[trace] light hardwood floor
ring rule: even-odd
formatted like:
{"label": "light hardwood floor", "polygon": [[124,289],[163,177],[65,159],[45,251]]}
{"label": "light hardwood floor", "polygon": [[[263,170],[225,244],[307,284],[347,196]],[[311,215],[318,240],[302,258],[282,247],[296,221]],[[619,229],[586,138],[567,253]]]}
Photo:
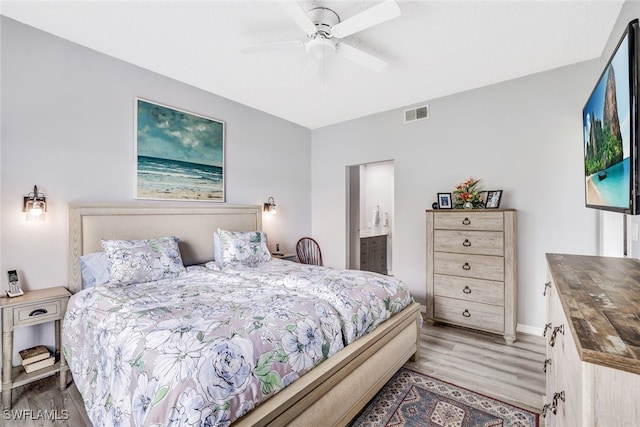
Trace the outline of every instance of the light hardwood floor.
{"label": "light hardwood floor", "polygon": [[[526,409],[540,412],[545,386],[545,375],[542,369],[545,357],[545,346],[543,338],[524,334],[518,334],[516,344],[506,345],[502,337],[453,327],[438,325],[430,325],[425,322],[422,329],[421,346],[421,360],[416,363],[409,362],[406,366],[410,368],[482,394],[493,397]],[[34,383],[17,388],[13,392],[13,411],[31,410],[32,418],[37,418],[38,411],[42,411],[40,419],[28,420],[7,419],[7,413],[3,411],[0,424],[7,427],[56,426],[74,427],[91,426],[85,412],[80,394],[73,383],[61,394],[57,387],[57,377],[50,377]],[[53,411],[57,411],[57,418],[67,418],[54,421],[50,420]],[[63,410],[68,411],[68,415]]]}
{"label": "light hardwood floor", "polygon": [[528,410],[541,413],[546,384],[546,375],[542,369],[546,355],[545,340],[541,337],[517,332],[515,344],[507,345],[502,336],[484,333],[443,325],[429,325],[426,321],[422,329],[420,361],[416,363],[410,362],[405,366],[484,395],[495,398]]}

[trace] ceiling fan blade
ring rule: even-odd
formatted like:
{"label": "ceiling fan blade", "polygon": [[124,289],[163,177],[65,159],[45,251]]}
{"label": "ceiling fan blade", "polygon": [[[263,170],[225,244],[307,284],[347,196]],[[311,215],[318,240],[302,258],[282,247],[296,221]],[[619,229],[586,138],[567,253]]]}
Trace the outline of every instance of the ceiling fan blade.
{"label": "ceiling fan blade", "polygon": [[311,36],[317,32],[317,28],[313,22],[306,13],[300,6],[296,0],[288,0],[279,2],[284,9],[302,30],[309,36]]}
{"label": "ceiling fan blade", "polygon": [[397,17],[401,15],[401,11],[395,0],[386,0],[366,10],[333,26],[331,30],[331,36],[338,38],[342,38],[379,24]]}
{"label": "ceiling fan blade", "polygon": [[304,42],[296,40],[294,41],[290,41],[269,43],[246,47],[240,49],[241,52],[246,54],[253,53],[269,51],[285,48],[294,47],[304,47]]}
{"label": "ceiling fan blade", "polygon": [[382,71],[387,66],[387,62],[386,62],[363,51],[343,43],[338,43],[336,49],[336,54],[341,56],[363,67],[378,73]]}

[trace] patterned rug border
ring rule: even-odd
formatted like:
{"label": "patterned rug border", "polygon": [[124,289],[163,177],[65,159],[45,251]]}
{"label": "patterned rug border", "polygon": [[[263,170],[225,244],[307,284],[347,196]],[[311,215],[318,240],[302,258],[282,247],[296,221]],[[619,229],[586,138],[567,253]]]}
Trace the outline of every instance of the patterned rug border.
{"label": "patterned rug border", "polygon": [[468,392],[482,396],[486,398],[491,399],[521,410],[527,412],[532,413],[536,415],[536,422],[539,423],[540,413],[505,401],[499,398],[481,393],[459,385],[436,377],[430,374],[427,374],[414,369],[403,366],[401,369],[407,370],[417,374],[429,377],[437,380],[441,382],[464,390]]}
{"label": "patterned rug border", "polygon": [[[513,408],[527,414],[530,414],[534,416],[534,426],[540,426],[540,413],[534,410],[527,409],[520,406],[505,401],[499,398],[472,390],[449,381],[443,380],[431,374],[428,374],[415,369],[404,366],[400,368],[378,392],[352,422],[350,426],[355,425],[357,421],[360,421],[362,417],[366,415],[369,411],[371,403],[375,401],[386,386],[391,381],[404,370],[409,372],[435,381],[480,397],[496,403],[502,405]],[[463,404],[472,407],[468,404],[463,402]]]}

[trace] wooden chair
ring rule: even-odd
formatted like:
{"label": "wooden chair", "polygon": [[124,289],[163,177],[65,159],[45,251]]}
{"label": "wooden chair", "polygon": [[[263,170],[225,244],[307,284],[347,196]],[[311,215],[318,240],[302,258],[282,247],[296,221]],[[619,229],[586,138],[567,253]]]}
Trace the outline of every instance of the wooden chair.
{"label": "wooden chair", "polygon": [[297,242],[296,247],[297,256],[300,262],[304,264],[309,264],[322,266],[323,264],[322,256],[321,251],[319,245],[313,238],[307,237],[303,237]]}

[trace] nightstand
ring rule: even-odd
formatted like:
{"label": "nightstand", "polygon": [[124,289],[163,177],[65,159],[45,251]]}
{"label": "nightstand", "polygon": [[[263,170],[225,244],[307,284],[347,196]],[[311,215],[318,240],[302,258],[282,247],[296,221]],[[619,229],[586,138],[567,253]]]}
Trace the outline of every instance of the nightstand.
{"label": "nightstand", "polygon": [[[68,367],[61,348],[61,321],[65,314],[68,300],[71,295],[67,289],[63,287],[50,288],[32,291],[25,291],[23,296],[12,298],[0,298],[0,308],[2,312],[2,353],[3,357],[2,376],[2,402],[4,410],[10,409],[12,404],[12,389],[55,374],[60,372],[60,390],[64,390],[66,386],[66,380]],[[53,366],[41,369],[27,374],[21,366],[12,367],[13,351],[13,333],[17,328],[45,323],[55,320],[55,350],[56,362]]]}
{"label": "nightstand", "polygon": [[295,254],[272,254],[273,259],[274,258],[291,261],[296,262],[297,262],[297,255]]}

